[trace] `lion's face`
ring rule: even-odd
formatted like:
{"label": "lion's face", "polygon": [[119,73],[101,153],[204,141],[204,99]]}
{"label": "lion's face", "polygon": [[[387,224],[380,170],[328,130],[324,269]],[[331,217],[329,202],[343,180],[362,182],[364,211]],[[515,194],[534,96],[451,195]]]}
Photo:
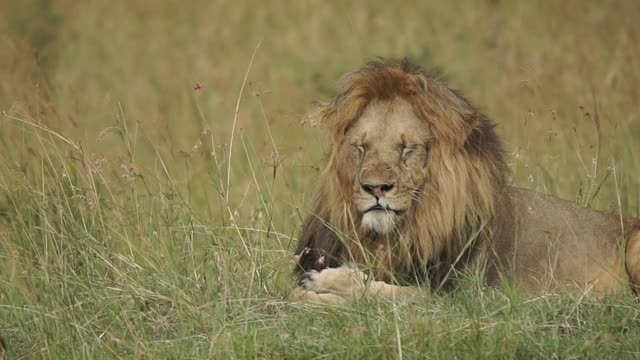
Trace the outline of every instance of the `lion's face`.
{"label": "lion's face", "polygon": [[361,225],[365,231],[381,234],[389,233],[400,227],[404,218],[409,215],[414,204],[419,201],[425,184],[427,173],[428,149],[431,138],[427,125],[415,115],[410,104],[400,98],[392,101],[375,101],[368,105],[362,114],[348,130],[341,151],[345,152],[348,165],[348,175],[352,184],[352,192],[353,200],[361,217]]}

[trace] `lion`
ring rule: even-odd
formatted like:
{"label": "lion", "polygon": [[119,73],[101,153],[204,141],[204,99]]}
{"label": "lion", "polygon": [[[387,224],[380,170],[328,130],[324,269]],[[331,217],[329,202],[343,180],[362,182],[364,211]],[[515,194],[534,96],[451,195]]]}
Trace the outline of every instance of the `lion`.
{"label": "lion", "polygon": [[509,173],[502,142],[495,132],[493,123],[460,92],[406,60],[376,60],[345,76],[338,92],[329,103],[318,103],[304,121],[321,126],[329,132],[332,146],[327,166],[321,174],[311,211],[302,227],[295,258],[299,286],[291,295],[290,299],[328,304],[343,303],[369,293],[391,299],[415,296],[422,284],[437,289],[454,289],[461,285],[457,275],[467,271],[478,271],[487,286],[500,288],[510,284],[522,293],[535,295],[561,291],[577,291],[604,295],[615,293],[627,286],[637,292],[640,287],[640,220],[602,212],[544,194],[511,186],[507,180]]}

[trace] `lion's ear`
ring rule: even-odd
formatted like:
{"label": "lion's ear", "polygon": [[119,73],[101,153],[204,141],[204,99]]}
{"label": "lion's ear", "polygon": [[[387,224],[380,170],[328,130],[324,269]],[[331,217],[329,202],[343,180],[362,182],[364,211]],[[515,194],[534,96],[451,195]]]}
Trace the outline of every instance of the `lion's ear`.
{"label": "lion's ear", "polygon": [[338,103],[335,98],[334,100],[328,103],[320,103],[318,102],[314,103],[314,107],[302,118],[301,123],[302,126],[315,126],[319,127],[327,132],[334,143],[339,143],[345,132],[348,122],[340,122],[340,119],[337,115],[338,112],[336,103]]}
{"label": "lion's ear", "polygon": [[461,137],[462,142],[465,143],[475,130],[479,130],[484,122],[488,121],[484,115],[478,111],[462,93],[456,90],[449,90],[453,96],[450,98],[454,100],[450,107],[454,110],[453,112],[458,116],[460,121],[459,124],[461,125],[458,130]]}
{"label": "lion's ear", "polygon": [[314,102],[311,110],[301,119],[300,124],[303,126],[316,127],[324,124],[327,117],[330,111],[331,104],[329,103]]}
{"label": "lion's ear", "polygon": [[486,122],[486,118],[481,114],[477,112],[474,112],[464,117],[465,122],[468,124],[469,128],[469,133],[479,128],[484,120]]}

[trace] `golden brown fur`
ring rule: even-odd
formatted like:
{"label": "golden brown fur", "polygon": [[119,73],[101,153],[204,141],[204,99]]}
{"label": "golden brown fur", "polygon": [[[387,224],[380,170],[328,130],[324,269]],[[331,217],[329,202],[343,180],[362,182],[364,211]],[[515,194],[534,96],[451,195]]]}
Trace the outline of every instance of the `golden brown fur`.
{"label": "golden brown fur", "polygon": [[[549,276],[554,283],[587,285],[600,282],[605,292],[628,280],[622,261],[611,251],[604,251],[602,260],[594,256],[595,249],[617,250],[623,238],[622,225],[615,217],[557,199],[505,185],[507,172],[501,143],[489,119],[458,92],[408,62],[375,61],[346,76],[337,95],[328,104],[319,104],[305,121],[328,129],[332,143],[332,150],[328,165],[321,175],[317,194],[299,240],[297,270],[303,284],[294,297],[304,298],[305,289],[316,297],[321,293],[341,294],[329,284],[343,281],[346,275],[361,284],[367,277],[357,272],[363,270],[377,279],[371,286],[378,293],[389,290],[392,295],[407,292],[389,283],[452,285],[447,279],[452,269],[479,267],[485,271],[488,284],[500,285],[501,274],[506,274],[526,292],[544,292],[551,288],[543,284]],[[589,269],[572,269],[588,275],[572,277],[565,267],[540,265],[548,257],[566,256],[570,251],[564,238],[577,240],[576,246],[584,250],[581,264]],[[636,220],[627,220],[627,252],[640,255],[640,237]],[[640,261],[626,259],[633,283],[639,284]],[[601,227],[580,229],[580,216],[586,216]],[[366,208],[372,202],[388,209],[375,211]],[[594,263],[605,264],[603,273],[594,270]],[[540,216],[531,216],[527,210],[540,211]],[[342,266],[350,271],[327,271]],[[601,238],[587,231],[607,233]],[[555,221],[554,217],[565,218],[564,222]]]}

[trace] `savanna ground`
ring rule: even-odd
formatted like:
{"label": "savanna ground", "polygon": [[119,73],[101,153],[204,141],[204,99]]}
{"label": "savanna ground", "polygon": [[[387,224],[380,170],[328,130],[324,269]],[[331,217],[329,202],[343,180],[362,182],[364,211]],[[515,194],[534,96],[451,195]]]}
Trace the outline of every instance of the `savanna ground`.
{"label": "savanna ground", "polygon": [[314,182],[327,157],[328,143],[319,131],[297,125],[312,100],[328,99],[339,76],[375,56],[409,57],[444,74],[495,120],[509,150],[514,184],[554,194],[598,209],[637,216],[640,198],[640,3],[636,1],[478,1],[461,4],[413,1],[394,5],[386,1],[254,1],[132,2],[0,0],[0,329],[11,358],[625,358],[640,357],[640,308],[629,293],[598,301],[586,296],[549,296],[525,299],[510,291],[481,290],[472,278],[466,289],[453,294],[433,293],[412,303],[390,303],[370,298],[340,307],[314,308],[285,302],[293,286],[289,258],[314,190]]}

